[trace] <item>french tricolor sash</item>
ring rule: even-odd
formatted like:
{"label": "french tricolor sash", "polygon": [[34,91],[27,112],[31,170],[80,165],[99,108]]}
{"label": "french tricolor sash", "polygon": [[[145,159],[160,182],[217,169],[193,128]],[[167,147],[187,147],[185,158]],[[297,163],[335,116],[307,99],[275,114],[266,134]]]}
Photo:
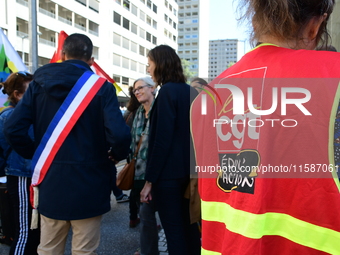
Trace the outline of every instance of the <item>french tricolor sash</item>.
{"label": "french tricolor sash", "polygon": [[31,165],[33,171],[30,198],[33,209],[31,229],[37,228],[38,216],[37,207],[38,209],[38,186],[44,179],[55,156],[63,143],[75,124],[84,111],[106,80],[90,71],[86,71],[79,79],[74,86],[55,115],[47,129],[33,157]]}

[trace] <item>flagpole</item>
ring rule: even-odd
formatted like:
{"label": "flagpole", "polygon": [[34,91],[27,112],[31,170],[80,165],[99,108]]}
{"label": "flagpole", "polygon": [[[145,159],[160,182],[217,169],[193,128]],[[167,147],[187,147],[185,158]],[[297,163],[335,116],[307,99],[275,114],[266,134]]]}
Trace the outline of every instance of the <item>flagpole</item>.
{"label": "flagpole", "polygon": [[37,30],[37,4],[36,0],[29,0],[29,25],[29,33],[30,51],[29,60],[31,64],[31,72],[34,73],[38,67],[38,51]]}

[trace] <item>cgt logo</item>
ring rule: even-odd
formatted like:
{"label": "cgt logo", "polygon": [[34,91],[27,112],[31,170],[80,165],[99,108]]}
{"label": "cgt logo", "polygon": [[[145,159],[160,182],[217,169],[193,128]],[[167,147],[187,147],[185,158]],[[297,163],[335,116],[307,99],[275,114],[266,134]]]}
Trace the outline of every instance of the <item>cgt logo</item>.
{"label": "cgt logo", "polygon": [[[284,116],[287,114],[287,105],[291,104],[296,106],[304,115],[312,115],[306,108],[303,104],[309,102],[311,95],[310,91],[304,88],[290,87],[281,87],[280,90],[281,115]],[[269,115],[273,113],[277,109],[278,103],[278,88],[273,86],[272,91],[272,104],[270,109],[265,110],[261,110],[257,109],[256,105],[253,101],[253,88],[249,87],[247,89],[247,104],[248,108],[247,112],[251,111],[250,112],[256,115]],[[220,88],[229,89],[232,94],[232,107],[234,115],[246,114],[244,109],[245,101],[245,97],[241,89],[234,85],[226,84],[217,84],[214,88]],[[207,99],[206,94],[202,94],[201,114],[206,116],[207,112]],[[287,98],[287,93],[299,93],[305,96],[302,98]],[[216,106],[216,100],[213,96],[209,91],[204,90],[213,100]],[[218,93],[210,86],[208,87],[215,93],[221,103],[221,99]]]}

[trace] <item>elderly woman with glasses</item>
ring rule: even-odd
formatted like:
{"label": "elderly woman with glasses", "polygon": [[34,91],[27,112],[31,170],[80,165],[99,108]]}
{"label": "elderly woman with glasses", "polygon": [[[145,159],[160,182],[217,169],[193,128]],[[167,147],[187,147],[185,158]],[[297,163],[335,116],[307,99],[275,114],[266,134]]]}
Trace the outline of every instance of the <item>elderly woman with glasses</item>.
{"label": "elderly woman with glasses", "polygon": [[[8,95],[9,106],[0,112],[0,144],[6,163],[5,170],[7,177],[7,187],[10,203],[10,215],[13,215],[14,221],[14,237],[9,254],[32,255],[37,254],[37,249],[40,239],[40,229],[31,230],[30,227],[32,208],[29,202],[29,189],[31,182],[32,173],[30,168],[31,164],[31,161],[23,158],[13,151],[5,139],[3,131],[4,125],[23,96],[33,78],[32,74],[25,72],[17,72],[10,75],[5,82],[1,83],[3,93]],[[33,137],[33,130],[32,127],[29,131],[30,136]]]}
{"label": "elderly woman with glasses", "polygon": [[[135,165],[135,180],[133,189],[131,191],[130,198],[137,203],[140,209],[139,210],[141,225],[140,239],[141,249],[134,254],[136,255],[143,254],[154,255],[158,255],[158,233],[157,224],[155,216],[155,210],[153,202],[147,204],[145,203],[141,204],[139,197],[141,191],[145,183],[145,174],[148,151],[149,118],[149,113],[152,107],[155,97],[156,87],[155,89],[155,84],[150,77],[145,77],[138,79],[134,82],[132,91],[141,105],[138,109],[135,115],[131,131],[132,136],[131,151],[130,158],[134,155],[140,142],[140,144]],[[131,216],[137,218],[137,215]]]}

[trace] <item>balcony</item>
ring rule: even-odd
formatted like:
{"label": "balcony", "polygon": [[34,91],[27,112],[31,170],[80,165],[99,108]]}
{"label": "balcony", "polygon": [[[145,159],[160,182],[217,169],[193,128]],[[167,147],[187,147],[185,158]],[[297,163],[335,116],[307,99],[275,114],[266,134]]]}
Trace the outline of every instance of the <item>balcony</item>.
{"label": "balcony", "polygon": [[93,34],[93,35],[97,36],[99,35],[98,31],[99,29],[99,25],[91,21],[89,21],[89,33]]}
{"label": "balcony", "polygon": [[50,17],[55,19],[55,14],[40,7],[39,8],[39,12]]}
{"label": "balcony", "polygon": [[84,25],[75,24],[75,27],[84,31],[86,31],[86,27],[85,29]]}
{"label": "balcony", "polygon": [[99,36],[99,33],[96,31],[92,31],[94,30],[89,29],[89,33],[95,35],[95,36]]}
{"label": "balcony", "polygon": [[58,20],[66,24],[71,25],[72,25],[72,11],[69,10],[61,6],[59,6],[58,11]]}
{"label": "balcony", "polygon": [[28,1],[22,0],[16,0],[16,2],[27,7],[28,7]]}
{"label": "balcony", "polygon": [[39,38],[39,42],[43,44],[48,45],[52,47],[56,47],[56,43],[49,40],[43,39],[44,38]]}
{"label": "balcony", "polygon": [[28,33],[20,32],[22,31],[17,31],[17,36],[21,38],[28,38],[29,34],[28,36]]}
{"label": "balcony", "polygon": [[69,20],[59,16],[58,19],[60,21],[66,24],[71,25],[72,25],[72,21]]}

